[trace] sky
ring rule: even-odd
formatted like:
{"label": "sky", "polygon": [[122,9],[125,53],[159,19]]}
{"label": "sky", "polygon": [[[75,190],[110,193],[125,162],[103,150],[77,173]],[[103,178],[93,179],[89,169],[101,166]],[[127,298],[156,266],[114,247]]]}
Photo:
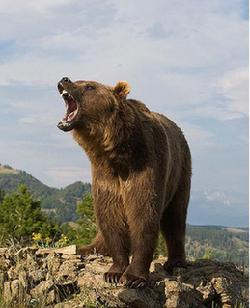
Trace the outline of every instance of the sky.
{"label": "sky", "polygon": [[129,97],[143,101],[150,109],[164,114],[176,122],[183,130],[191,149],[193,165],[192,190],[188,222],[196,224],[215,224],[241,226],[248,226],[248,19],[248,2],[244,0],[158,0],[154,1],[88,0],[40,0],[34,1],[0,0],[0,132],[0,163],[7,164],[30,173],[49,186],[62,187],[78,180],[91,182],[90,164],[87,157],[73,140],[71,134],[58,130],[56,125],[64,113],[64,105],[55,85],[64,75],[74,80],[95,80],[113,86],[120,80],[127,80],[132,88]]}

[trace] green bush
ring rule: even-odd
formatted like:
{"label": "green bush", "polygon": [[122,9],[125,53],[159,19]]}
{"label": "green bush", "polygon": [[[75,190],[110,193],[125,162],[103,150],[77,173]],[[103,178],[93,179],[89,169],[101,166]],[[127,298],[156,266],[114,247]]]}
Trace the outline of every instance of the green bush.
{"label": "green bush", "polygon": [[43,213],[41,209],[41,205],[40,201],[35,200],[24,185],[20,185],[17,191],[10,194],[5,194],[0,204],[0,231],[2,244],[6,244],[8,240],[12,240],[16,241],[21,244],[26,244],[31,241],[31,237],[33,233],[41,233],[46,236],[54,237],[59,231],[59,229],[57,225],[49,221],[47,216]]}
{"label": "green bush", "polygon": [[77,245],[85,245],[90,243],[95,236],[97,231],[96,221],[93,206],[93,200],[91,194],[87,194],[83,200],[83,201],[78,203],[76,211],[78,218],[75,224],[69,223],[64,225],[62,228],[64,234],[66,234],[70,242],[74,243]]}

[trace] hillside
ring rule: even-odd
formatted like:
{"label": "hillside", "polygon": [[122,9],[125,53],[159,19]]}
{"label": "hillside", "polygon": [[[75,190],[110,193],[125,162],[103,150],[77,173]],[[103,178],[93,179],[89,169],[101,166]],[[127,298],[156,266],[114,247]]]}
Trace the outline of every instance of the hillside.
{"label": "hillside", "polygon": [[[249,246],[249,228],[229,228],[221,226],[196,226],[188,224],[186,230],[186,244],[185,242],[186,255],[188,260],[205,259],[213,259],[225,262],[232,262],[248,270]],[[158,245],[156,251],[156,255],[166,254],[165,242],[161,236],[160,236]]]}
{"label": "hillside", "polygon": [[77,219],[75,214],[76,206],[77,201],[80,201],[86,193],[90,192],[91,187],[89,183],[76,182],[65,187],[60,189],[56,188],[52,188],[44,184],[33,176],[29,174],[24,171],[16,170],[9,166],[4,165],[0,165],[0,189],[7,193],[11,192],[16,191],[19,185],[22,184],[26,185],[28,189],[34,197],[38,198],[41,202],[42,208],[46,211],[50,213],[50,216],[54,215],[56,219],[62,222],[68,221]]}
{"label": "hillside", "polygon": [[19,172],[19,171],[14,169],[11,167],[7,165],[1,165],[0,163],[0,174],[18,174]]}
{"label": "hillside", "polygon": [[192,259],[201,258],[209,258],[216,259],[222,261],[231,261],[239,265],[243,265],[248,267],[249,245],[249,228],[230,228],[219,226],[195,226],[187,225],[186,242],[186,249],[188,257]]}

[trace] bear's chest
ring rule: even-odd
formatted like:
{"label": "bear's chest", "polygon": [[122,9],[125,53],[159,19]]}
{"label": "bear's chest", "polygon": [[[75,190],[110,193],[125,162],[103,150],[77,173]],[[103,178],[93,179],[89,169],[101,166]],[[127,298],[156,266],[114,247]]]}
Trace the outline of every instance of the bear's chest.
{"label": "bear's chest", "polygon": [[132,185],[131,181],[127,178],[128,179],[124,180],[120,177],[116,177],[111,179],[106,179],[100,176],[94,179],[92,185],[92,191],[94,198],[96,202],[115,203],[119,202],[120,203],[126,204],[126,200],[127,200],[131,192]]}

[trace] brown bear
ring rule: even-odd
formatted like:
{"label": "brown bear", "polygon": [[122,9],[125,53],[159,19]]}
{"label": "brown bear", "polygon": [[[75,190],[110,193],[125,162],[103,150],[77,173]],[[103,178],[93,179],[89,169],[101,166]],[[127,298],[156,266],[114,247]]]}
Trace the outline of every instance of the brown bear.
{"label": "brown bear", "polygon": [[[67,111],[65,117],[59,122],[58,127],[64,131],[72,130],[73,137],[76,141],[86,152],[91,162],[92,176],[92,190],[94,205],[98,226],[98,234],[92,244],[79,249],[80,253],[84,255],[96,252],[109,254],[113,260],[113,264],[103,278],[108,282],[120,282],[129,287],[140,287],[145,285],[148,278],[150,265],[160,230],[165,239],[168,252],[168,260],[164,266],[170,272],[174,266],[185,266],[185,251],[184,247],[186,218],[190,192],[191,172],[191,157],[188,145],[179,127],[172,121],[160,114],[152,112],[140,101],[125,98],[130,91],[128,83],[121,81],[114,87],[104,85],[94,81],[77,81],[73,82],[65,76],[58,84],[58,89],[66,104]],[[128,261],[131,254],[131,262]]]}

